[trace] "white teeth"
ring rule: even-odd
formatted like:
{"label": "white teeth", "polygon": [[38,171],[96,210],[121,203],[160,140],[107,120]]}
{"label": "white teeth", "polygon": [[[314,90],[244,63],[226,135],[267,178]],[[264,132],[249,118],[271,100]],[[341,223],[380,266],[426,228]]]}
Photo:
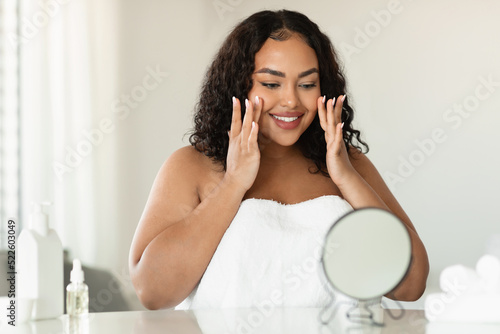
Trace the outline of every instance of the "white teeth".
{"label": "white teeth", "polygon": [[272,117],[274,117],[276,119],[286,122],[292,122],[298,119],[300,117],[283,117],[272,115]]}

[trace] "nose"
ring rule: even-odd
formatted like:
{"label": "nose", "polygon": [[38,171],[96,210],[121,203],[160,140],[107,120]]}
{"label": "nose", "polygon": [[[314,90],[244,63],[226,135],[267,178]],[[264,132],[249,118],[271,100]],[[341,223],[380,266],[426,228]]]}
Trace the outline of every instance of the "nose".
{"label": "nose", "polygon": [[293,109],[297,107],[299,104],[299,100],[295,86],[289,85],[283,89],[281,99],[281,106],[289,109]]}

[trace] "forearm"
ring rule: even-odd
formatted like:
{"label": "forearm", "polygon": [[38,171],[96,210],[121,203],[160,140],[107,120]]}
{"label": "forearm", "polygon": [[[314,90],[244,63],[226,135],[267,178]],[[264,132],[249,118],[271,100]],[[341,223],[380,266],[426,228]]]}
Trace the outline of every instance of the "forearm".
{"label": "forearm", "polygon": [[338,182],[337,185],[343,196],[346,201],[355,209],[366,207],[375,207],[385,209],[390,211],[388,207],[375,191],[372,188],[354,169],[342,182]]}
{"label": "forearm", "polygon": [[410,229],[408,229],[410,235],[412,246],[412,259],[410,267],[404,279],[392,292],[387,295],[387,297],[398,300],[407,301],[414,301],[420,298],[424,292],[426,287],[426,282],[429,271],[429,267],[428,256],[424,246],[421,240],[416,232]]}
{"label": "forearm", "polygon": [[155,309],[175,306],[185,298],[193,289],[205,271],[220,241],[239,208],[244,192],[236,185],[224,179],[189,215],[180,221],[173,224],[157,235],[146,247],[140,259],[134,266],[134,284],[140,299],[148,308]]}

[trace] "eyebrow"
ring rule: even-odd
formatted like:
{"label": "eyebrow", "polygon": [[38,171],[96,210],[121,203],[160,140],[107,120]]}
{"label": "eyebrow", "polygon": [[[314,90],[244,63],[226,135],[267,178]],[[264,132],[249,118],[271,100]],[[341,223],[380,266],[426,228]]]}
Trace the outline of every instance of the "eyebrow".
{"label": "eyebrow", "polygon": [[[276,76],[285,78],[286,76],[284,72],[279,71],[268,68],[263,68],[259,70],[254,73],[265,73],[270,74]],[[319,73],[318,69],[316,68],[312,68],[303,72],[299,73],[298,78],[302,78],[307,76],[313,73]]]}

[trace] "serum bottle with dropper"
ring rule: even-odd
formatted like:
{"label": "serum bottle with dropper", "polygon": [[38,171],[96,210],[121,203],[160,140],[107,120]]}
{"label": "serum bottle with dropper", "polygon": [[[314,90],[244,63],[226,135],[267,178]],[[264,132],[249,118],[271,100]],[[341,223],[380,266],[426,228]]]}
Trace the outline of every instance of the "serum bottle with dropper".
{"label": "serum bottle with dropper", "polygon": [[84,282],[84,273],[81,267],[81,262],[77,259],[73,259],[73,268],[70,275],[70,284],[66,287],[67,295],[66,306],[67,310],[67,314],[71,317],[76,317],[88,314],[88,305],[89,301],[88,290],[88,286]]}

